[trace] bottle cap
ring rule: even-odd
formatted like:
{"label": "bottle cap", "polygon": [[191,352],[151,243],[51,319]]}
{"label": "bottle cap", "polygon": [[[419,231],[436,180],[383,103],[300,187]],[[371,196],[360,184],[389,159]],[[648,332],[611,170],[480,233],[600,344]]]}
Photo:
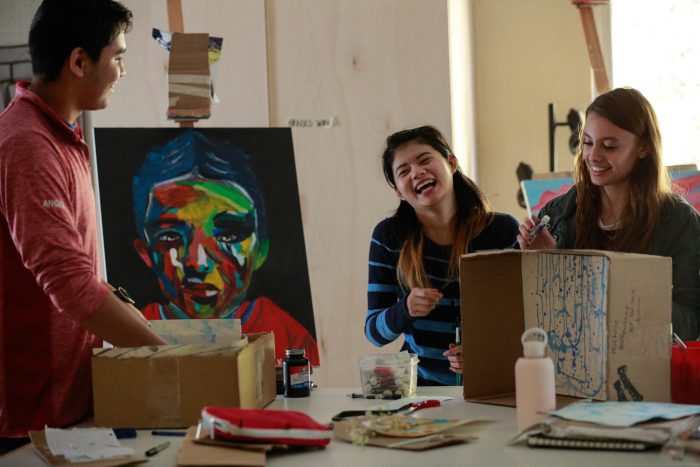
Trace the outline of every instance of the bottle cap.
{"label": "bottle cap", "polygon": [[285,353],[287,357],[304,356],[305,356],[305,349],[286,349]]}
{"label": "bottle cap", "polygon": [[[532,328],[526,329],[522,335],[521,340],[523,347],[523,356],[533,358],[544,357],[548,339],[545,331],[540,328],[534,327]],[[543,340],[525,340],[532,336],[537,336],[537,335],[541,336]]]}

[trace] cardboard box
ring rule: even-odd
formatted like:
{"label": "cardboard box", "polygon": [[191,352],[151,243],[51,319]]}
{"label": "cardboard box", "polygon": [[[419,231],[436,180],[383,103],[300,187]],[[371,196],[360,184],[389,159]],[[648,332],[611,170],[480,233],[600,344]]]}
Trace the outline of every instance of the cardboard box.
{"label": "cardboard box", "polygon": [[249,343],[234,355],[195,355],[154,358],[107,358],[96,355],[92,357],[92,372],[95,422],[97,426],[143,428],[167,428],[186,427],[196,424],[205,405],[212,405],[247,408],[262,408],[275,398],[276,394],[274,335],[270,333],[248,334]]}
{"label": "cardboard box", "polygon": [[169,91],[168,95],[169,103],[167,115],[168,119],[204,119],[210,117],[211,99],[211,81],[209,63],[209,35],[205,33],[173,33],[169,58],[168,73]]}
{"label": "cardboard box", "polygon": [[515,387],[514,364],[522,354],[521,334],[528,327],[541,327],[549,334],[547,354],[555,364],[557,394],[602,400],[670,401],[670,375],[672,284],[671,259],[657,256],[585,250],[553,250],[531,251],[506,250],[463,255],[460,265],[462,332],[464,358],[464,397],[470,399],[512,405]]}

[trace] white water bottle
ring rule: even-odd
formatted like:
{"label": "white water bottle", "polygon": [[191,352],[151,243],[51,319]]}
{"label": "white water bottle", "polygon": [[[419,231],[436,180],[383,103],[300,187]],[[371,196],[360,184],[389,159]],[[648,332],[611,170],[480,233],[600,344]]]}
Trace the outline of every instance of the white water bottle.
{"label": "white water bottle", "polygon": [[[524,429],[546,418],[548,413],[556,410],[555,383],[554,365],[551,359],[545,356],[545,351],[547,344],[547,335],[545,331],[539,328],[529,328],[522,334],[521,341],[523,345],[523,356],[517,360],[515,367],[516,401],[517,420],[518,430]],[[530,336],[541,336],[543,340],[527,340]]]}

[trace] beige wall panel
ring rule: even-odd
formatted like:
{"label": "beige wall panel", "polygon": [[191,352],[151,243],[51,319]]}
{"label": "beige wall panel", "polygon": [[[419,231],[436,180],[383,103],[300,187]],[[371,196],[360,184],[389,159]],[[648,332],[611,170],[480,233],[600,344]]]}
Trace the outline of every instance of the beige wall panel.
{"label": "beige wall panel", "polygon": [[[212,103],[212,118],[196,123],[197,127],[268,127],[266,49],[264,3],[258,0],[182,0],[185,32],[207,33],[224,39],[221,57],[217,65],[216,90],[221,102],[217,104]],[[175,127],[176,123],[166,119],[168,86],[167,79],[168,55],[150,36],[153,27],[169,31],[166,0],[122,0],[134,13],[133,30],[126,36],[127,44],[126,64],[127,76],[118,83],[108,108],[92,114],[93,124],[97,127]]]}
{"label": "beige wall panel", "polygon": [[390,132],[431,122],[450,135],[450,106],[447,21],[446,1],[358,0],[267,0],[271,126],[284,126],[292,119],[338,118],[333,128],[294,128],[293,135],[316,326],[322,367],[314,372],[313,380],[322,387],[359,386],[358,357],[365,354],[395,351],[399,343],[379,350],[368,343],[363,333],[366,309],[367,259],[370,237],[376,222],[392,213],[399,201],[382,179],[380,157],[383,141]]}
{"label": "beige wall panel", "polygon": [[[548,126],[548,103],[555,103],[557,121],[565,121],[570,107],[583,111],[592,99],[592,84],[589,60],[578,10],[569,1],[555,0],[473,0],[473,13],[477,131],[477,160],[479,184],[486,192],[497,210],[509,212],[521,219],[527,212],[517,205],[516,196],[518,185],[515,171],[520,160],[530,164],[536,172],[549,172]],[[573,158],[566,146],[570,133],[567,127],[559,127],[556,132],[558,170],[572,170]]]}
{"label": "beige wall panel", "polygon": [[29,27],[34,14],[41,2],[40,0],[0,0],[0,46],[25,45],[28,43],[28,37]]}

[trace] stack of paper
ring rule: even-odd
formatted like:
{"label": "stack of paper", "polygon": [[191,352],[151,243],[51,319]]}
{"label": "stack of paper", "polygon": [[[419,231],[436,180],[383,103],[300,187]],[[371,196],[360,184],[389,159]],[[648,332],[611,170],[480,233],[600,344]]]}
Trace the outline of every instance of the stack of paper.
{"label": "stack of paper", "polygon": [[242,336],[240,319],[192,319],[190,320],[155,320],[149,321],[150,325],[155,332],[170,344],[217,344],[234,342],[240,340]]}
{"label": "stack of paper", "polygon": [[48,446],[54,456],[62,455],[71,462],[80,462],[129,456],[134,454],[134,450],[121,445],[112,429],[96,428],[76,428],[69,430],[50,428],[46,427],[45,432]]}
{"label": "stack of paper", "polygon": [[133,449],[121,445],[112,429],[98,428],[74,428],[69,430],[48,428],[42,431],[30,431],[29,435],[34,446],[49,465],[59,465],[76,464],[88,466],[101,466],[101,467],[136,464],[146,460],[142,457],[134,455]]}
{"label": "stack of paper", "polygon": [[700,406],[663,403],[623,402],[590,402],[586,401],[570,405],[553,413],[551,417],[543,422],[525,430],[516,437],[515,442],[525,439],[530,447],[556,447],[582,449],[632,450],[643,450],[660,447],[674,440],[679,433],[692,428],[696,428],[700,423]]}

